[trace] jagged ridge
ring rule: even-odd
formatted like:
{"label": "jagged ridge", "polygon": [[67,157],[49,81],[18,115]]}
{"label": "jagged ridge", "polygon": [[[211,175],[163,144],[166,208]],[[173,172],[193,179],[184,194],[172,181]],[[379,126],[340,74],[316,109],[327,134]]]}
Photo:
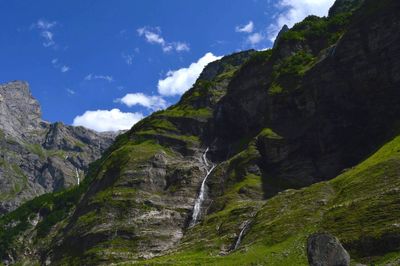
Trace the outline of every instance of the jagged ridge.
{"label": "jagged ridge", "polygon": [[83,179],[89,163],[99,158],[104,150],[110,145],[114,138],[114,134],[100,134],[84,128],[67,126],[61,123],[49,123],[42,120],[40,106],[36,99],[32,97],[27,83],[18,81],[0,85],[0,149],[1,153],[0,162],[0,215],[13,210],[24,202],[42,194],[61,190],[76,185],[79,178]]}

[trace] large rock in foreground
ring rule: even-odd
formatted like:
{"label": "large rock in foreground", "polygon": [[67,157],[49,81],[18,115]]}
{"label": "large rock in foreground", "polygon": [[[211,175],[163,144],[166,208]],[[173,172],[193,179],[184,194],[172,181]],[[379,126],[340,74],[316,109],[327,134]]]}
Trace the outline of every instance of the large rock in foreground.
{"label": "large rock in foreground", "polygon": [[317,233],[312,235],[308,238],[307,251],[308,259],[310,266],[350,266],[350,257],[337,238],[331,235],[324,233]]}

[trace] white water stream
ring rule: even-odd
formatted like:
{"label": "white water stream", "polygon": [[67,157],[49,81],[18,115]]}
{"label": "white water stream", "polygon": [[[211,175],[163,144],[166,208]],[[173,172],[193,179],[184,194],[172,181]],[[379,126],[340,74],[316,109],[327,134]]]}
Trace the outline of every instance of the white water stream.
{"label": "white water stream", "polygon": [[250,224],[250,221],[245,221],[243,225],[242,229],[237,239],[233,250],[236,250],[238,248],[240,244],[244,234]]}
{"label": "white water stream", "polygon": [[214,169],[216,165],[212,165],[209,169],[209,164],[207,160],[207,153],[209,150],[209,148],[207,148],[202,156],[202,159],[204,164],[206,168],[206,174],[202,182],[199,195],[195,202],[195,204],[193,210],[192,219],[190,223],[190,227],[194,226],[197,223],[200,216],[201,206],[205,198],[205,196],[206,182],[208,177]]}
{"label": "white water stream", "polygon": [[77,185],[81,184],[80,183],[80,176],[77,168],[75,168],[76,171]]}

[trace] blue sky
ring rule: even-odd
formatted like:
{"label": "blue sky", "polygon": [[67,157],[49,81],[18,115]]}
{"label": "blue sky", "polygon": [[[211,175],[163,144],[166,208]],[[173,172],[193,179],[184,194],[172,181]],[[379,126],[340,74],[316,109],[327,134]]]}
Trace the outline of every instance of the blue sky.
{"label": "blue sky", "polygon": [[142,117],[176,102],[184,91],[188,90],[205,65],[221,56],[248,49],[264,49],[270,47],[278,30],[286,23],[290,26],[310,14],[325,15],[335,0],[167,0],[95,0],[57,0],[0,0],[0,84],[15,80],[24,80],[30,84],[33,96],[40,101],[44,119],[52,122],[61,121],[67,124],[81,125],[100,131],[124,129],[129,128]]}

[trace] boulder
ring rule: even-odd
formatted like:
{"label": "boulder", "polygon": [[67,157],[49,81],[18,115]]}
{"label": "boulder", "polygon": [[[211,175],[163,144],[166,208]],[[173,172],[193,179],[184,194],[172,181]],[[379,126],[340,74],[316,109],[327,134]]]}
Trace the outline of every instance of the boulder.
{"label": "boulder", "polygon": [[350,265],[350,257],[346,250],[344,249],[339,240],[335,237],[329,234],[323,233],[317,233],[312,235],[308,238],[307,245],[307,253],[309,264],[311,266],[346,266]]}

